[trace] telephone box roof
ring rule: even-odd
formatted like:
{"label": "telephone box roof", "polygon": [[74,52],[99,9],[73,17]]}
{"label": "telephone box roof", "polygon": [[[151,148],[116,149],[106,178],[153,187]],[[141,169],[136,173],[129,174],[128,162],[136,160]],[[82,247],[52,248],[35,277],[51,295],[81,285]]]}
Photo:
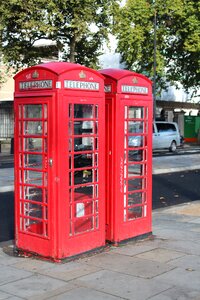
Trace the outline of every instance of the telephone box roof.
{"label": "telephone box roof", "polygon": [[48,70],[56,74],[57,75],[59,75],[66,72],[74,70],[83,70],[91,72],[97,74],[95,75],[99,75],[99,77],[104,78],[103,75],[98,72],[97,71],[82,65],[73,63],[65,62],[48,62],[50,63],[45,63],[33,66],[27,69],[25,69],[20,72],[14,76],[15,79],[24,72],[27,72],[27,70],[40,69]]}
{"label": "telephone box roof", "polygon": [[99,72],[103,75],[105,75],[113,79],[118,80],[119,80],[125,77],[132,76],[136,76],[140,77],[144,79],[150,83],[152,84],[152,81],[150,79],[143,75],[132,71],[121,69],[110,68],[106,69],[99,70]]}

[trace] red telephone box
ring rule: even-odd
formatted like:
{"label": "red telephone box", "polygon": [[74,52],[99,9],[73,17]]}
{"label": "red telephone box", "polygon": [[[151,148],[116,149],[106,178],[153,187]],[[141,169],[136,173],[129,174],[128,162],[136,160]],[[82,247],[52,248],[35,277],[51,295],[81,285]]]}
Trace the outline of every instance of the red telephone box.
{"label": "red telephone box", "polygon": [[104,183],[105,179],[104,168],[105,128],[104,108],[105,104],[104,83],[103,76],[94,70],[75,64],[61,62],[43,64],[23,70],[15,76],[15,192],[16,246],[23,251],[31,252],[57,260],[84,252],[105,245],[105,206]]}
{"label": "red telephone box", "polygon": [[144,76],[127,70],[111,69],[107,69],[99,71],[105,78],[106,106],[106,178],[106,240],[117,243],[120,241],[142,235],[151,233],[152,229],[151,213],[152,211],[152,115],[152,86],[151,81]]}

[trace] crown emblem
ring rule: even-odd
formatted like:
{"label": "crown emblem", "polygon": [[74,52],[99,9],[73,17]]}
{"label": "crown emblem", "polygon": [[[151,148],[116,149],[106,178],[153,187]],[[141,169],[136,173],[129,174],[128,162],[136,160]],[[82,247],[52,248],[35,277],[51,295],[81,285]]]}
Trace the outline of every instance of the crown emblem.
{"label": "crown emblem", "polygon": [[86,75],[83,71],[83,70],[79,73],[79,77],[82,78],[86,78]]}
{"label": "crown emblem", "polygon": [[135,77],[133,77],[132,81],[135,85],[136,84],[138,83],[138,79]]}
{"label": "crown emblem", "polygon": [[39,77],[39,73],[35,70],[32,74],[32,78],[38,78]]}

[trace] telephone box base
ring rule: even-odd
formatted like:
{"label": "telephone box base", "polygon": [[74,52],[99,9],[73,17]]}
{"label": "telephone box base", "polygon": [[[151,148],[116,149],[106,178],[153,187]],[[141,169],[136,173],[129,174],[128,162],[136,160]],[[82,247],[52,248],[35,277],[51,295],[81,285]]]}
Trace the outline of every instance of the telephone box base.
{"label": "telephone box base", "polygon": [[138,236],[130,238],[124,240],[116,241],[105,241],[108,243],[116,247],[119,247],[117,246],[125,244],[131,241],[138,241],[146,239],[153,240],[154,238],[154,236],[152,232],[147,232],[149,233],[142,234]]}
{"label": "telephone box base", "polygon": [[47,257],[40,255],[34,252],[25,251],[25,250],[15,247],[13,251],[13,256],[20,257],[26,257],[26,258],[30,257],[36,259],[47,261],[55,263],[65,263],[79,259],[84,257],[88,257],[102,252],[107,248],[110,246],[106,245],[84,252],[79,254],[66,257],[59,259],[60,258]]}

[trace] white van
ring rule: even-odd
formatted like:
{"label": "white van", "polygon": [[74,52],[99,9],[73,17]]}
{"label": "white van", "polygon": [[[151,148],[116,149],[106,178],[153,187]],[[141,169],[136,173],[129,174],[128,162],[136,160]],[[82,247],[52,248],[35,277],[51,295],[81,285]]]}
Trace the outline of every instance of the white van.
{"label": "white van", "polygon": [[181,140],[180,134],[177,123],[173,122],[155,121],[153,124],[153,150],[158,149],[163,149],[167,148],[172,152],[176,151],[177,147],[179,147],[181,143],[180,144]]}

